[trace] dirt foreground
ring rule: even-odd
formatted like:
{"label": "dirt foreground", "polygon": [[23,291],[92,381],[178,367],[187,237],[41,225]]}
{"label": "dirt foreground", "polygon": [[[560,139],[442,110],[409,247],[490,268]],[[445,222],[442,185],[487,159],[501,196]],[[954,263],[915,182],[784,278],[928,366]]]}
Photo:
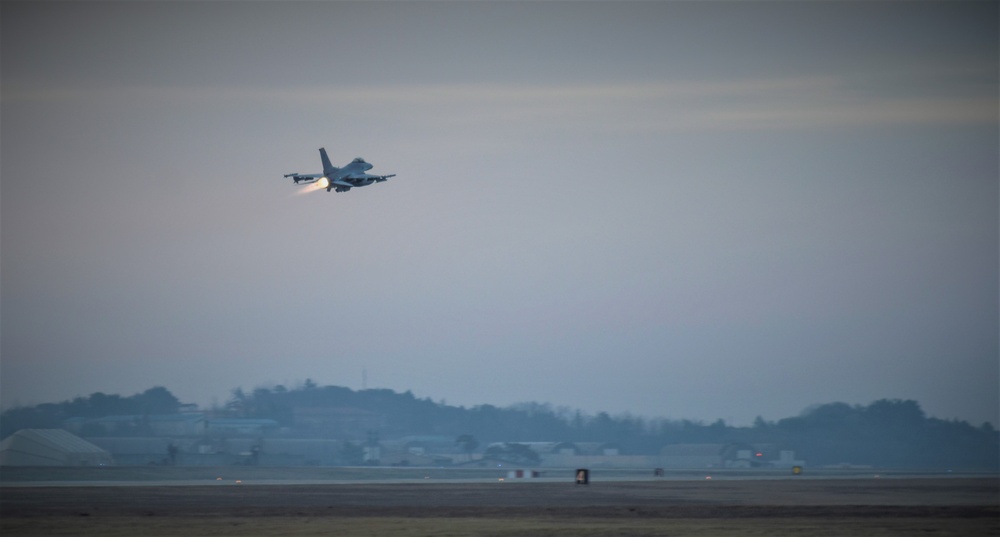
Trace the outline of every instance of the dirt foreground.
{"label": "dirt foreground", "polygon": [[681,535],[929,535],[1000,536],[1000,481],[994,477],[977,478],[837,479],[740,479],[591,482],[588,486],[567,482],[435,482],[336,484],[290,484],[218,482],[196,485],[0,486],[0,531],[5,536],[28,535],[438,535],[567,535],[603,536],[608,535],[672,536]]}

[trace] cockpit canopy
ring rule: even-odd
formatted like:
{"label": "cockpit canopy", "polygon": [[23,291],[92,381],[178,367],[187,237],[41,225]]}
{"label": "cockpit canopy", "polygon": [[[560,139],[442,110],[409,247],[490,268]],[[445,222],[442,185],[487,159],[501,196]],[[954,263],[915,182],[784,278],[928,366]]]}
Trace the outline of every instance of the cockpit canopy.
{"label": "cockpit canopy", "polygon": [[352,163],[357,164],[362,164],[367,162],[363,159],[364,158],[359,157],[356,157],[352,162]]}

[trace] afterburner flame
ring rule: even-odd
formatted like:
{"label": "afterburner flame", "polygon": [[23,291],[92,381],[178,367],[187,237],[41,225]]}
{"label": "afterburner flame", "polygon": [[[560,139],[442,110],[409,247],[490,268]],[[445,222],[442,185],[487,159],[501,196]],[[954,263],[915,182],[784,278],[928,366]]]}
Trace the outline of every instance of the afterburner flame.
{"label": "afterburner flame", "polygon": [[296,195],[300,195],[309,193],[317,191],[325,190],[329,184],[329,180],[324,177],[313,183],[307,185],[295,193]]}

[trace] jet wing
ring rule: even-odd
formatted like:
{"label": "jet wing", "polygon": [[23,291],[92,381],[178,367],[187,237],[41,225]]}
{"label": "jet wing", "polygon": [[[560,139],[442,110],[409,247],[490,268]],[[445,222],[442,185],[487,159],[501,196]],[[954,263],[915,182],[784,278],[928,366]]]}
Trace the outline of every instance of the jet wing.
{"label": "jet wing", "polygon": [[359,174],[350,174],[328,182],[327,191],[334,189],[338,192],[346,192],[355,187],[359,187],[369,185],[375,182],[380,182],[385,181],[389,178],[395,176],[395,174],[385,175],[374,175],[361,173]]}
{"label": "jet wing", "polygon": [[[389,178],[393,177],[397,174],[382,175],[360,174],[352,174],[342,178],[348,181],[370,181],[381,182],[385,181]],[[339,184],[338,182],[334,182],[335,184]]]}

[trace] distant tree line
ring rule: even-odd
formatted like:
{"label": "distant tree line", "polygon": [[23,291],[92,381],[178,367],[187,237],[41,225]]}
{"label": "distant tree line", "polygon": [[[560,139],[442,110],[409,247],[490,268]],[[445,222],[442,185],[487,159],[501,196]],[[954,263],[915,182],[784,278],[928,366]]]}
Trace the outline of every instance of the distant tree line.
{"label": "distant tree line", "polygon": [[93,418],[120,415],[156,415],[177,413],[182,403],[165,387],[153,387],[141,393],[126,397],[114,394],[94,393],[87,397],[80,397],[59,403],[50,403],[12,408],[0,414],[0,438],[4,438],[21,429],[30,428],[61,428],[65,420],[76,417]]}
{"label": "distant tree line", "polygon": [[[733,427],[720,420],[708,424],[698,421],[643,418],[626,414],[614,416],[601,412],[594,415],[541,403],[522,403],[503,408],[487,404],[464,408],[415,397],[411,392],[398,393],[387,389],[354,390],[337,386],[319,386],[309,381],[290,389],[283,386],[259,387],[249,392],[237,388],[223,407],[215,412],[234,418],[271,419],[294,430],[294,409],[303,407],[364,409],[384,416],[381,438],[388,439],[411,435],[438,435],[461,439],[466,451],[494,443],[541,442],[596,442],[612,444],[623,454],[658,454],[665,445],[706,443],[722,445],[731,450],[769,446],[775,450],[795,450],[796,457],[816,466],[846,463],[887,467],[915,467],[947,469],[978,468],[1000,469],[1000,435],[992,424],[985,423],[978,427],[963,421],[927,417],[916,401],[881,399],[866,406],[831,403],[808,408],[798,416],[771,421],[758,417],[750,427]],[[69,417],[97,417],[120,414],[165,414],[178,411],[179,401],[163,387],[156,387],[128,398],[98,393],[71,401],[10,409],[0,414],[0,430],[3,438],[19,429],[59,427]]]}

